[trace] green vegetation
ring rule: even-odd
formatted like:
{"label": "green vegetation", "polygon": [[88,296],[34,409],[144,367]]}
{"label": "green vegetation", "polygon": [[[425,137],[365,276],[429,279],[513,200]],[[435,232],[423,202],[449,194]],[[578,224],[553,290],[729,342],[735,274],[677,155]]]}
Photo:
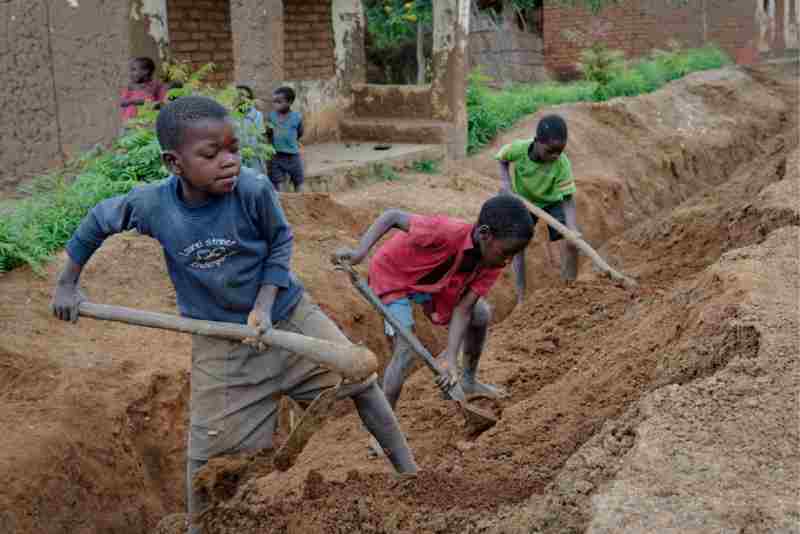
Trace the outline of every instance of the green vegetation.
{"label": "green vegetation", "polygon": [[417,172],[425,174],[438,174],[440,171],[440,162],[435,160],[425,159],[420,160],[412,162],[412,168]]}
{"label": "green vegetation", "polygon": [[[29,198],[3,207],[0,213],[0,272],[8,271],[22,264],[28,264],[41,274],[43,263],[66,243],[91,208],[104,199],[127,193],[136,186],[165,178],[168,174],[161,161],[161,151],[153,127],[158,112],[152,104],[140,108],[137,118],[129,123],[127,132],[115,141],[110,149],[93,151],[79,157],[65,169],[37,180],[31,189]],[[183,64],[173,64],[166,67],[170,80],[180,83],[181,87],[169,91],[170,98],[198,94],[211,96],[230,109],[241,133],[247,128],[242,121],[242,113],[237,107],[242,103],[234,87],[219,89],[206,85],[202,80],[214,67],[209,65],[192,74]],[[254,135],[255,142],[241,148],[243,158],[261,157],[269,160],[274,150]]]}
{"label": "green vegetation", "polygon": [[382,163],[375,163],[370,165],[369,174],[372,179],[377,182],[388,181],[397,181],[401,179],[401,177],[390,164]]}
{"label": "green vegetation", "polygon": [[593,46],[583,51],[580,68],[586,80],[564,84],[560,83],[546,83],[530,85],[517,85],[502,91],[493,91],[487,85],[491,79],[475,71],[470,77],[467,92],[468,124],[468,152],[473,153],[490,142],[498,133],[511,127],[521,118],[546,107],[566,103],[586,101],[601,101],[620,96],[632,96],[654,91],[668,82],[679,78],[691,72],[716,68],[729,64],[731,60],[718,48],[710,45],[702,48],[685,50],[673,45],[668,51],[656,51],[649,57],[630,65],[626,64],[619,53],[601,46]]}

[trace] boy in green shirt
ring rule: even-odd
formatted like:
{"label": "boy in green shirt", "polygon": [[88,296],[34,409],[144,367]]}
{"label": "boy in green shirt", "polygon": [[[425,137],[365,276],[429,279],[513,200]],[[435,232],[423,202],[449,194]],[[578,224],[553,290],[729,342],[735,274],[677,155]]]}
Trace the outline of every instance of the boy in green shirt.
{"label": "boy in green shirt", "polygon": [[[570,161],[563,152],[567,142],[567,124],[559,115],[547,115],[537,125],[536,138],[516,141],[502,147],[495,157],[499,161],[503,191],[516,193],[544,210],[570,229],[577,232],[575,195],[576,189]],[[561,241],[560,248],[561,278],[565,280],[575,280],[577,273],[577,247],[566,241]],[[515,273],[518,304],[523,301],[526,287],[525,257],[523,252],[515,256],[512,265]],[[562,236],[552,228],[548,228],[550,243],[562,240]],[[509,167],[514,164],[512,179]],[[532,213],[535,225],[538,218]]]}

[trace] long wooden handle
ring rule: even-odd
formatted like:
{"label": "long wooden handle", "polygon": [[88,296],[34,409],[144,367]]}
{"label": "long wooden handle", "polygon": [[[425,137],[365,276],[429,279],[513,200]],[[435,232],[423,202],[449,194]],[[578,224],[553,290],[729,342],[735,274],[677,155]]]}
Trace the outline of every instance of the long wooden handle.
{"label": "long wooden handle", "polygon": [[629,289],[637,288],[638,284],[635,280],[616,270],[609,266],[607,262],[584,240],[576,233],[565,226],[545,211],[518,195],[516,196],[525,203],[526,207],[538,217],[542,219],[549,225],[588,256],[589,256],[593,263],[611,279]]}
{"label": "long wooden handle", "polygon": [[[384,318],[393,328],[396,334],[402,338],[411,347],[413,352],[421,359],[426,366],[438,376],[445,376],[445,371],[441,369],[428,349],[424,346],[413,332],[404,326],[388,309],[365,281],[351,265],[341,264],[336,268],[345,271],[349,276],[354,287]],[[446,390],[445,394],[457,402],[468,412],[480,420],[497,422],[494,418],[478,410],[468,406],[465,402],[464,391],[457,382]]]}
{"label": "long wooden handle", "polygon": [[[276,346],[297,354],[339,373],[345,377],[355,380],[364,380],[377,370],[377,359],[373,353],[363,346],[341,344],[276,329],[272,329],[259,337],[266,345]],[[259,338],[257,330],[246,325],[185,318],[173,315],[139,310],[130,308],[83,302],[79,308],[79,315],[95,319],[112,321],[141,326],[239,341]]]}
{"label": "long wooden handle", "polygon": [[365,299],[369,304],[374,307],[392,327],[398,335],[408,343],[412,349],[423,361],[426,366],[437,375],[442,375],[444,372],[437,364],[434,357],[412,332],[396,319],[394,316],[372,290],[363,278],[360,277],[357,272],[352,266],[343,264],[336,267],[344,271],[349,275],[351,282],[355,288]]}

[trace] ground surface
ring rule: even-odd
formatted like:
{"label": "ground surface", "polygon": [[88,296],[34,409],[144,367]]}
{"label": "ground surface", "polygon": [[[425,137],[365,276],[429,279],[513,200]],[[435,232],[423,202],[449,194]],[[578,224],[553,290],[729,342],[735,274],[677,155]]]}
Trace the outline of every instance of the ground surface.
{"label": "ground surface", "polygon": [[[420,532],[431,533],[795,531],[800,520],[797,502],[800,458],[797,425],[798,244],[800,236],[797,64],[697,74],[646,97],[559,108],[571,125],[569,150],[579,184],[579,220],[584,235],[613,263],[641,281],[634,293],[610,286],[583,262],[579,281],[567,288],[545,264],[541,230],[527,257],[531,287],[525,305],[514,309],[511,277],[505,276],[492,296],[496,319],[482,370],[482,378],[510,389],[499,425],[474,440],[465,436],[456,409],[440,400],[426,372],[416,372],[405,389],[398,414],[423,471],[418,480],[397,482],[384,462],[366,457],[366,437],[348,405],[315,438],[288,473],[271,473],[264,461],[219,464],[209,472],[218,505],[207,515],[209,532],[241,533]],[[0,277],[0,425],[0,474],[0,533],[148,533],[163,516],[181,510],[188,378],[188,338],[83,319],[76,327],[51,320],[46,309],[58,261],[43,279],[24,269]],[[313,295],[354,341],[364,342],[384,359],[387,353],[379,321],[340,275],[329,270],[326,257],[341,244],[351,244],[380,210],[389,207],[474,218],[482,201],[499,189],[490,149],[438,176],[404,174],[402,180],[371,184],[336,194],[285,195],[284,206],[297,234],[294,267]],[[91,300],[173,313],[174,298],[155,242],[128,234],[111,239],[91,263],[83,279]],[[443,334],[421,320],[421,338],[435,350],[442,347]],[[496,144],[533,130],[533,118]]]}

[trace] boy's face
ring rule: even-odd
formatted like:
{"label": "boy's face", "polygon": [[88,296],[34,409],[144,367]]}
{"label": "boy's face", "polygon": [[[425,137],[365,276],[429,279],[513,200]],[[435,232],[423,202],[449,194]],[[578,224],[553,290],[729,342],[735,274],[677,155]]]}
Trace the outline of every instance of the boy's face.
{"label": "boy's face", "polygon": [[130,82],[136,84],[143,83],[149,81],[151,76],[151,72],[141,62],[136,60],[132,60],[129,64],[129,76]]}
{"label": "boy's face", "polygon": [[286,96],[280,93],[274,93],[272,97],[272,106],[274,111],[278,113],[287,113],[290,109],[290,104]]}
{"label": "boy's face", "polygon": [[549,163],[556,161],[560,156],[564,150],[566,145],[566,141],[560,140],[541,141],[537,140],[534,147],[534,155],[536,160]]}
{"label": "boy's face", "polygon": [[190,200],[203,200],[210,195],[221,195],[232,192],[236,185],[240,168],[239,140],[236,136],[232,122],[227,120],[205,120],[187,127],[183,134],[183,141],[177,150],[164,152],[163,158],[168,167],[188,185],[191,190],[187,192]]}
{"label": "boy's face", "polygon": [[482,255],[481,262],[483,266],[491,268],[504,268],[510,263],[514,256],[523,251],[528,244],[530,240],[511,238],[497,238],[492,235],[488,228],[483,227],[479,229],[478,240]]}

